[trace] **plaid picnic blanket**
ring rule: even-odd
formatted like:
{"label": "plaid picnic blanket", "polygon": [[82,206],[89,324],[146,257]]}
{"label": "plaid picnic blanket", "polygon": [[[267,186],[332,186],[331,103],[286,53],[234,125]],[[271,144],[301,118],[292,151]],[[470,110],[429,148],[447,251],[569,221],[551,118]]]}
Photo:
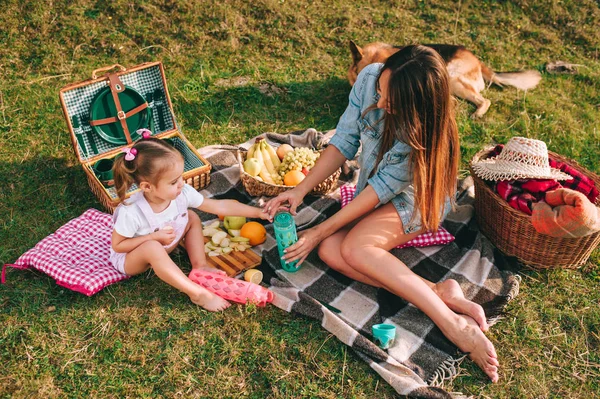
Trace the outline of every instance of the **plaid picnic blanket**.
{"label": "plaid picnic blanket", "polygon": [[[296,313],[319,320],[324,328],[350,347],[400,394],[426,398],[449,398],[461,395],[446,392],[441,386],[444,381],[455,376],[460,362],[465,356],[450,342],[424,313],[402,299],[386,291],[356,282],[330,269],[318,257],[314,250],[297,273],[287,273],[281,269],[272,224],[266,224],[268,235],[265,243],[254,249],[264,257],[260,268],[266,276],[264,280],[276,295],[273,305],[291,313]],[[451,278],[457,280],[468,298],[482,305],[491,325],[498,320],[506,304],[518,294],[520,277],[497,267],[507,261],[480,232],[473,216],[473,182],[467,178],[460,186],[457,209],[448,216],[443,225],[456,238],[453,243],[443,246],[396,249],[391,251],[416,273],[431,281],[436,282]],[[236,153],[238,148],[247,149],[253,143],[254,139],[237,146],[209,146],[199,150],[213,165],[210,185],[201,193],[207,197],[231,198],[254,205],[262,205],[267,198],[253,198],[248,195],[240,181]],[[357,162],[348,162],[344,167],[336,190],[326,196],[307,196],[295,219],[299,231],[319,224],[339,210],[339,185],[356,182]],[[294,146],[311,146],[319,148],[326,143],[333,133],[323,134],[313,129],[283,135],[271,133],[261,135],[274,144],[288,143]],[[380,322],[392,323],[397,326],[397,340],[389,350],[384,351],[372,342],[371,326]],[[210,215],[201,215],[202,220],[211,219]]]}

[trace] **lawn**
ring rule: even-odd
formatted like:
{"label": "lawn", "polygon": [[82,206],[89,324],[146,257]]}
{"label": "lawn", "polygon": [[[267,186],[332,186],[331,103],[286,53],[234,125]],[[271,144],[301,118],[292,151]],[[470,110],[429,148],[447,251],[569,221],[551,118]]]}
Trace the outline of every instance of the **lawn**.
{"label": "lawn", "polygon": [[[457,114],[465,175],[469,158],[483,146],[519,135],[544,140],[551,149],[600,174],[600,34],[600,3],[591,0],[565,1],[352,1],[348,0],[316,1],[254,0],[129,2],[115,1],[44,2],[4,0],[0,18],[0,264],[12,262],[35,243],[87,209],[102,207],[88,188],[83,170],[75,157],[58,98],[60,87],[89,78],[95,68],[117,63],[127,66],[158,60],[164,62],[171,98],[181,131],[198,147],[213,144],[236,144],[265,131],[282,133],[312,127],[322,131],[334,128],[348,101],[346,70],[351,60],[347,42],[448,43],[465,45],[496,71],[536,69],[543,73],[542,85],[526,94],[511,88],[490,87],[482,93],[493,103],[483,120],[468,119],[475,107],[459,99]],[[273,307],[234,306],[223,314],[206,313],[152,275],[143,275],[115,285],[90,298],[59,287],[48,277],[36,272],[8,270],[8,283],[0,288],[0,398],[127,397],[375,398],[395,397],[394,391],[351,351],[313,321],[291,315]],[[523,270],[520,294],[508,307],[505,317],[489,332],[502,364],[499,384],[490,384],[471,362],[464,362],[457,378],[444,384],[446,390],[483,398],[595,398],[600,390],[600,251],[596,250],[586,265],[576,270]],[[581,64],[576,75],[545,73],[545,63],[558,60]],[[186,271],[190,265],[181,257],[176,259]]]}

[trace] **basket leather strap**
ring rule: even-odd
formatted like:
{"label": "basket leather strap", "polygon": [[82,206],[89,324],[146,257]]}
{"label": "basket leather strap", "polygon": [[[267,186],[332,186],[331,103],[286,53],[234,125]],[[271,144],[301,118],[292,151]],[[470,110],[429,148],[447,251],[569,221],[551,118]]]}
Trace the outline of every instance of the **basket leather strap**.
{"label": "basket leather strap", "polygon": [[117,74],[108,74],[109,86],[116,107],[117,113],[117,118],[120,122],[128,144],[131,144],[132,142],[131,136],[127,124],[126,119],[126,115],[122,108],[118,95],[118,93],[125,91],[125,85],[122,83]]}
{"label": "basket leather strap", "polygon": [[[118,121],[118,117],[109,117],[111,118],[106,118],[94,120],[90,120],[89,123],[91,126],[95,126],[107,124],[116,122]],[[137,107],[136,107],[125,113],[125,118],[127,118],[138,113],[139,112],[147,108],[149,104],[145,103]]]}

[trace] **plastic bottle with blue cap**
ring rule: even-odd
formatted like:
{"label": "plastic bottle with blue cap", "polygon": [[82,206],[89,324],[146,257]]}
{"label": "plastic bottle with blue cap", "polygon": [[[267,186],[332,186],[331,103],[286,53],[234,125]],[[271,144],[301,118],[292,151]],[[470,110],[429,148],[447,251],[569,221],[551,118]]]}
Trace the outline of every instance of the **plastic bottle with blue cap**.
{"label": "plastic bottle with blue cap", "polygon": [[278,212],[275,216],[273,223],[276,240],[282,268],[288,272],[296,272],[301,267],[297,266],[298,260],[291,262],[287,262],[283,259],[285,249],[297,242],[298,239],[295,221],[289,212]]}

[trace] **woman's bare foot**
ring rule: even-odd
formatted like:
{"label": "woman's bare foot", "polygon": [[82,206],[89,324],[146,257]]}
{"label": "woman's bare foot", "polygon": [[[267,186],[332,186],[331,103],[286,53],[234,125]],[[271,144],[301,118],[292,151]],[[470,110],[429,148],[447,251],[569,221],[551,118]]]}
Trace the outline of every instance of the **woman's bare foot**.
{"label": "woman's bare foot", "polygon": [[485,332],[489,329],[483,308],[478,304],[465,298],[463,291],[457,281],[450,279],[437,284],[434,289],[435,292],[450,309],[457,313],[469,316],[475,320],[483,332]]}
{"label": "woman's bare foot", "polygon": [[191,301],[207,310],[212,311],[221,311],[227,308],[231,305],[228,301],[209,291],[202,287],[198,286],[198,290],[195,292],[189,295]]}
{"label": "woman's bare foot", "polygon": [[442,331],[448,339],[458,346],[459,349],[467,354],[488,376],[493,383],[497,382],[499,378],[498,373],[499,364],[494,346],[488,338],[483,333],[475,321],[470,317],[461,315],[457,315],[455,322],[449,325],[446,331],[442,327]]}

